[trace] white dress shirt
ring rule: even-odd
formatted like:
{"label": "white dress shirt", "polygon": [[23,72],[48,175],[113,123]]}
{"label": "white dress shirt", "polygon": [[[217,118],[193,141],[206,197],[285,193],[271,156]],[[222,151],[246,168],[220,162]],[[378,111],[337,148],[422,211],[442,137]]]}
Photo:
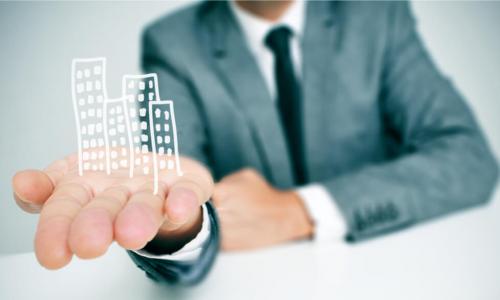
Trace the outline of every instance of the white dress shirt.
{"label": "white dress shirt", "polygon": [[[305,21],[306,6],[304,1],[298,0],[293,2],[282,17],[277,22],[271,22],[258,17],[242,9],[234,1],[230,1],[230,7],[237,20],[244,35],[248,46],[264,78],[271,97],[275,102],[277,97],[276,90],[276,85],[274,75],[274,56],[272,52],[265,44],[265,39],[268,33],[277,27],[282,26],[288,27],[292,33],[290,48],[295,71],[300,82],[302,67],[302,55],[300,43],[303,36]],[[321,184],[312,184],[296,189],[299,194],[310,216],[314,223],[314,238],[316,241],[329,240],[339,240],[343,239],[346,233],[347,229],[346,223],[337,206],[333,198]]]}
{"label": "white dress shirt", "polygon": [[[242,9],[233,1],[229,1],[229,5],[238,23],[253,56],[264,79],[270,95],[274,102],[277,97],[276,86],[274,75],[274,56],[272,52],[265,44],[265,38],[270,31],[279,26],[287,26],[293,33],[290,46],[292,58],[296,75],[300,82],[302,61],[300,42],[303,36],[305,20],[305,1],[298,0],[293,2],[282,17],[276,23],[265,20]],[[301,198],[310,218],[314,223],[314,241],[342,241],[347,231],[346,223],[332,197],[321,184],[311,184],[296,189]],[[141,255],[149,257],[173,260],[185,260],[196,259],[201,252],[203,244],[208,238],[210,231],[207,210],[204,205],[203,222],[202,229],[198,235],[181,249],[171,255],[152,255],[142,250],[135,252]]]}

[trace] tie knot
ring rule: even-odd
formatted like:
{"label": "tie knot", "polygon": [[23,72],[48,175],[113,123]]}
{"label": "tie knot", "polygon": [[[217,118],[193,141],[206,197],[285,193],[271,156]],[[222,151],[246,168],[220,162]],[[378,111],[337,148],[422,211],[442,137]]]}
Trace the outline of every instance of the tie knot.
{"label": "tie knot", "polygon": [[284,26],[279,26],[270,31],[265,38],[265,42],[266,46],[270,48],[274,53],[287,53],[289,48],[289,39],[292,33],[288,27]]}

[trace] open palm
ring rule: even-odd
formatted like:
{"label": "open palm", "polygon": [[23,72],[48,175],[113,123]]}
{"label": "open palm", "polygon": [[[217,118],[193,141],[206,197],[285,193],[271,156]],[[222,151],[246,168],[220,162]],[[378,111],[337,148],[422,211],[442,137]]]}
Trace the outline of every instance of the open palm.
{"label": "open palm", "polygon": [[13,178],[14,195],[18,205],[26,211],[40,214],[35,240],[35,252],[40,263],[47,268],[55,269],[67,265],[74,254],[82,258],[93,258],[104,254],[111,243],[116,240],[125,249],[141,249],[160,232],[167,235],[183,227],[190,226],[200,217],[200,206],[212,195],[213,181],[209,172],[200,164],[190,159],[181,156],[180,160],[183,170],[183,176],[177,176],[175,172],[163,170],[159,172],[158,193],[153,194],[153,176],[135,174],[131,179],[127,169],[113,171],[109,176],[104,172],[86,171],[82,176],[78,176],[78,166],[77,155],[71,155],[63,159],[56,161],[44,170],[27,170],[19,172]]}

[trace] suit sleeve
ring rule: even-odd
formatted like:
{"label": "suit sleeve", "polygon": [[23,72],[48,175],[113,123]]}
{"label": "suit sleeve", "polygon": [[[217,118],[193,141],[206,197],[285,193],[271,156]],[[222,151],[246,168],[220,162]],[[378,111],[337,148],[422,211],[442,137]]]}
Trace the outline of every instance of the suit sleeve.
{"label": "suit sleeve", "polygon": [[[146,29],[143,40],[142,67],[146,73],[157,73],[161,100],[174,100],[178,136],[180,141],[179,146],[179,154],[193,158],[202,163],[207,164],[206,147],[206,137],[202,120],[202,116],[197,105],[194,93],[190,86],[189,80],[182,71],[182,67],[163,55],[156,43],[151,32]],[[142,256],[128,250],[129,255],[139,268],[145,271],[146,275],[155,281],[189,285],[195,284],[204,278],[213,264],[219,249],[219,230],[216,213],[212,205],[209,201],[207,204],[208,216],[210,220],[210,235],[203,245],[201,253],[197,259],[188,261],[160,259]]]}
{"label": "suit sleeve", "polygon": [[181,260],[169,260],[158,258],[151,258],[140,255],[132,251],[127,251],[129,255],[138,267],[145,272],[146,276],[157,282],[166,282],[172,284],[192,285],[198,283],[205,277],[215,261],[219,248],[219,230],[215,212],[211,203],[207,203],[207,206],[211,229],[211,233],[208,239],[202,247],[202,252],[196,260],[191,260],[187,261]]}
{"label": "suit sleeve", "polygon": [[391,4],[388,27],[388,37],[386,46],[379,103],[385,125],[397,138],[403,149],[400,155],[391,161],[366,167],[336,178],[323,182],[336,201],[348,223],[348,240],[353,241],[371,237],[461,209],[487,202],[497,181],[498,166],[469,108],[448,79],[442,76],[433,64],[417,34],[414,21],[407,3],[396,2]]}

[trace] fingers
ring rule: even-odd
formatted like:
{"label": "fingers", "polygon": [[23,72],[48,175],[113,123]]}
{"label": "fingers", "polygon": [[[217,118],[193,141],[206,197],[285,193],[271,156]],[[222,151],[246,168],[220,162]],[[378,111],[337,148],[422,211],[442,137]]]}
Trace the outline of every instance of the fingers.
{"label": "fingers", "polygon": [[[213,190],[213,183],[210,173],[201,165],[193,161],[186,163],[185,176],[166,176],[158,182],[159,192],[154,196],[152,183],[148,183],[137,189],[148,178],[135,178],[122,182],[119,178],[107,181],[100,181],[96,178],[76,177],[77,158],[73,156],[56,162],[43,171],[22,171],[13,177],[13,187],[16,199],[24,210],[35,212],[41,210],[35,241],[35,251],[40,264],[51,269],[63,267],[71,260],[73,253],[82,258],[91,258],[103,255],[114,239],[126,249],[140,249],[153,239],[166,218],[174,228],[178,224],[185,224],[200,211],[200,205],[209,198]],[[106,187],[119,182],[128,187]],[[97,197],[93,195],[96,190],[101,191]]]}
{"label": "fingers", "polygon": [[114,238],[114,233],[113,224],[118,214],[124,206],[129,197],[129,192],[127,188],[118,186],[107,189],[98,195],[81,210],[75,218],[71,226],[69,237],[69,246],[72,252],[76,254],[78,257],[87,259],[97,257],[105,253],[112,242]]}
{"label": "fingers", "polygon": [[40,211],[43,204],[49,197],[52,193],[57,182],[62,178],[69,168],[69,164],[73,157],[69,157],[66,159],[56,161],[43,171],[35,170],[29,170],[21,171],[15,174],[12,181],[12,185],[15,199],[18,205],[24,210],[31,213],[35,213]]}
{"label": "fingers", "polygon": [[92,191],[83,185],[74,183],[68,183],[58,187],[46,202],[42,209],[35,238],[35,250],[37,258],[40,264],[50,269],[55,269],[60,268],[67,264],[71,260],[72,254],[68,244],[68,240],[71,223],[74,218],[80,210],[92,197]]}
{"label": "fingers", "polygon": [[163,207],[166,191],[165,184],[159,183],[157,195],[153,194],[153,183],[147,183],[130,197],[129,200],[121,212],[117,216],[114,228],[115,230],[115,239],[122,247],[135,250],[143,248],[149,241],[153,239],[164,220],[163,211]]}
{"label": "fingers", "polygon": [[168,192],[168,196],[164,206],[165,214],[169,222],[170,223],[180,225],[188,221],[195,214],[199,211],[199,206],[206,202],[212,193],[213,189],[213,182],[199,176],[190,174],[186,174],[179,178],[171,187]]}

